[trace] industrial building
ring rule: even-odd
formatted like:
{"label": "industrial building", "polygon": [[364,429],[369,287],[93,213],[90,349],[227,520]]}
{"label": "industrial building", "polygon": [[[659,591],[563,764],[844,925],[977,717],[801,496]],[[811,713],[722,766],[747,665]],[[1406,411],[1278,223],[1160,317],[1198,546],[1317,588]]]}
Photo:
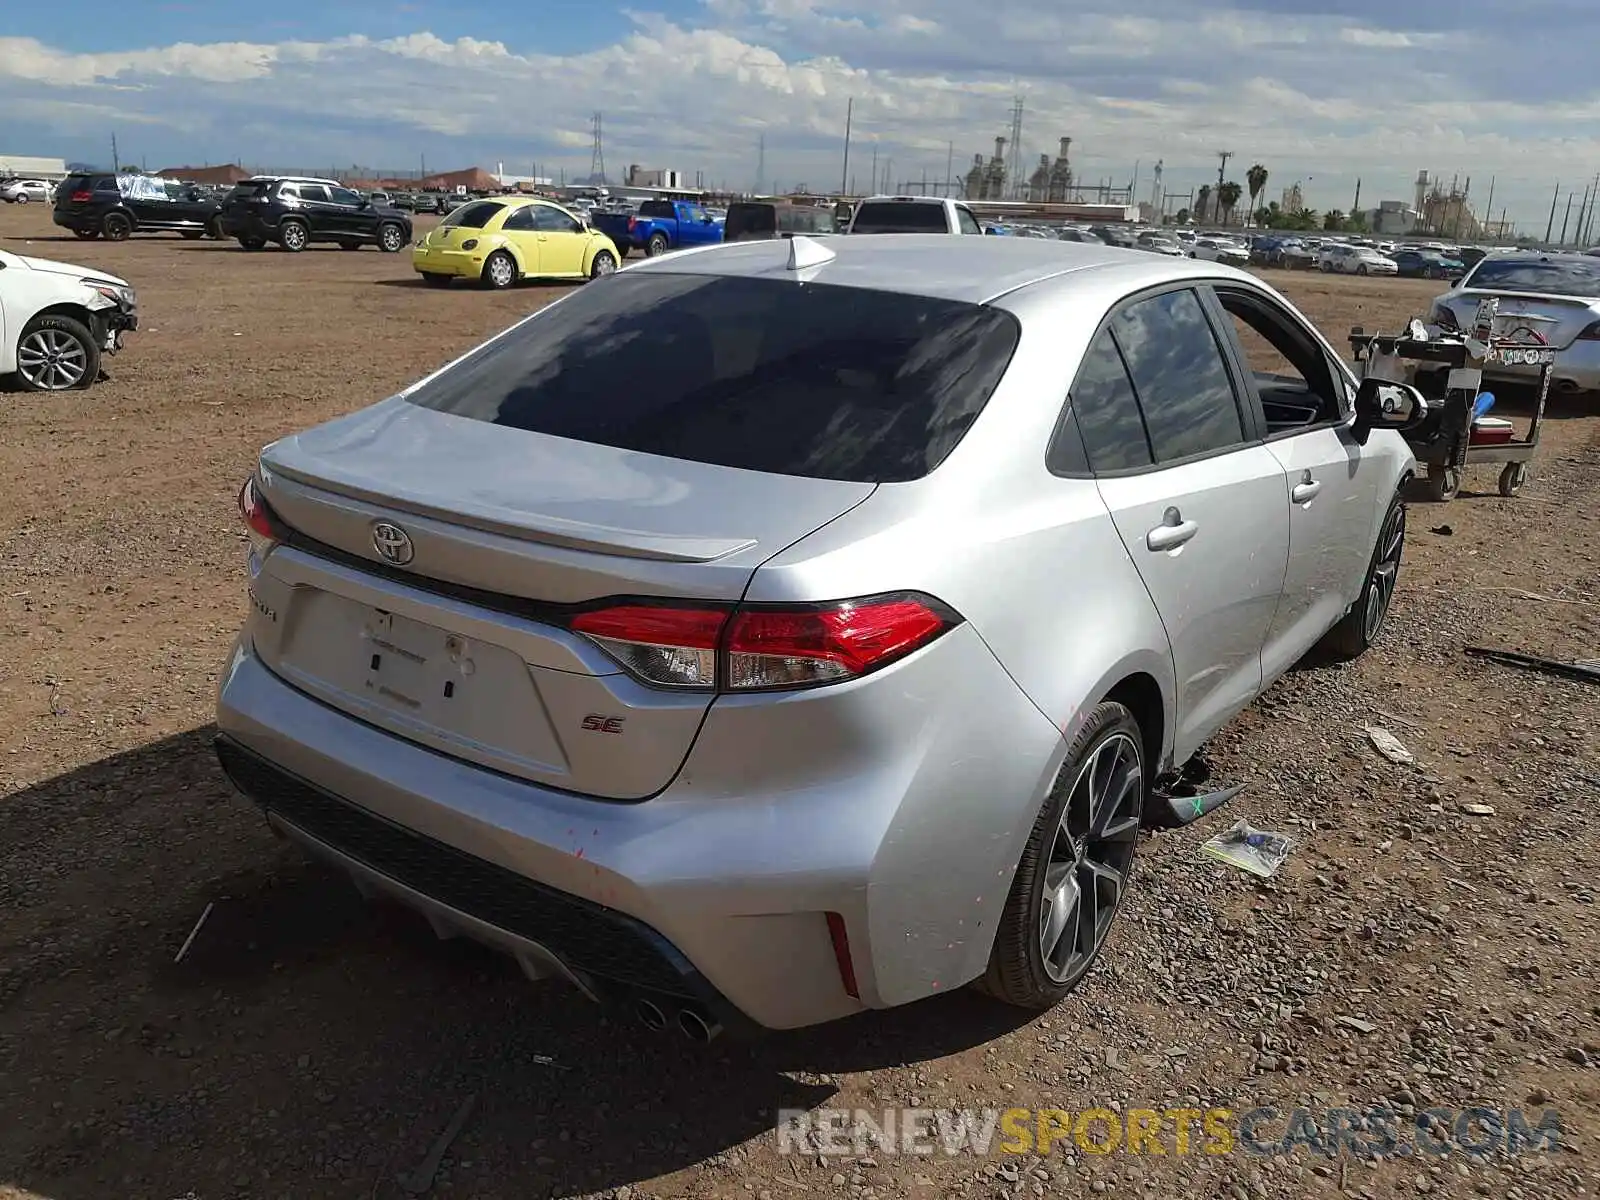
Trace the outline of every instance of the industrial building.
{"label": "industrial building", "polygon": [[51,182],[58,182],[66,178],[68,171],[66,160],[57,158],[0,154],[0,178],[40,179]]}

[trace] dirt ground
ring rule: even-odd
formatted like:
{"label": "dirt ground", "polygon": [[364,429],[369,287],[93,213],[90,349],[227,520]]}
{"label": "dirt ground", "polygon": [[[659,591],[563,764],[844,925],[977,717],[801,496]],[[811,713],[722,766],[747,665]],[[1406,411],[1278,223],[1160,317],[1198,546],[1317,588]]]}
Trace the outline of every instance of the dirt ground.
{"label": "dirt ground", "polygon": [[[391,1197],[468,1094],[478,1103],[444,1160],[435,1193],[477,1197],[888,1197],[1093,1195],[1156,1197],[1484,1196],[1569,1198],[1600,1193],[1599,690],[1465,659],[1464,642],[1568,658],[1600,657],[1600,420],[1556,404],[1533,479],[1516,500],[1501,500],[1485,467],[1450,506],[1416,503],[1396,611],[1382,645],[1353,667],[1297,670],[1228,729],[1212,749],[1219,775],[1251,785],[1223,814],[1142,841],[1134,888],[1105,960],[1059,1009],[1029,1022],[964,993],[807,1032],[698,1048],[593,1007],[557,985],[530,986],[489,952],[438,941],[409,914],[361,904],[351,887],[275,839],[223,781],[208,748],[216,670],[244,611],[243,545],[234,494],[263,442],[384,396],[560,292],[424,291],[405,256],[314,250],[298,256],[162,237],[114,245],[57,238],[42,208],[0,207],[0,246],[119,273],[140,288],[143,326],[95,390],[49,399],[0,393],[0,1198]],[[1302,1144],[1279,1154],[1095,1153],[1070,1139],[1040,1155],[779,1155],[776,1114],[787,1108],[1277,1108],[1257,1140],[1279,1139],[1292,1109],[1383,1105],[1410,1115],[1436,1106],[1558,1112],[1564,1148],[1529,1154],[1325,1156]],[[1277,283],[1336,339],[1353,323],[1387,327],[1423,310],[1437,285],[1274,274]],[[1265,884],[1199,855],[1199,843],[1238,817],[1297,838],[1285,871]],[[1414,766],[1389,763],[1366,743],[1365,725],[1387,727],[1416,755]],[[216,907],[180,966],[172,959],[208,902]]]}

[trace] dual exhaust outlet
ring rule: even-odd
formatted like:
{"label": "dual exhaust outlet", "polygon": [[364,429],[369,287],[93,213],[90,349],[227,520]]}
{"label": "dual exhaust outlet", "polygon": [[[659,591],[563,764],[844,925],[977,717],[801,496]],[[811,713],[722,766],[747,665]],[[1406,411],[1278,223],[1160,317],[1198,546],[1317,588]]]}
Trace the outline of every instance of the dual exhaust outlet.
{"label": "dual exhaust outlet", "polygon": [[[681,1033],[691,1041],[702,1045],[709,1044],[722,1032],[722,1025],[697,1006],[687,1005],[678,1010],[676,1023]],[[660,1031],[667,1027],[669,1020],[667,1012],[653,1000],[641,997],[634,1002],[634,1014],[641,1024],[652,1031]]]}

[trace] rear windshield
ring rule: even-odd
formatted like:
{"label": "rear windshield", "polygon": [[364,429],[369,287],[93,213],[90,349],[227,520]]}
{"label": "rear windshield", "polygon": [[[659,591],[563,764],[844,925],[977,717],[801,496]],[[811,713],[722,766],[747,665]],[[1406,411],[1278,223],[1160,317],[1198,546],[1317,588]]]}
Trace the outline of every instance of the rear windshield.
{"label": "rear windshield", "polygon": [[643,217],[664,218],[668,219],[675,218],[677,211],[672,201],[648,200],[639,204],[638,215]]}
{"label": "rear windshield", "polygon": [[919,479],[945,459],[977,417],[1008,366],[1020,330],[1013,316],[993,308],[895,293],[766,279],[640,272],[626,272],[586,287],[489,343],[408,394],[411,402],[436,411],[538,433],[657,455],[785,475],[876,483]]}
{"label": "rear windshield", "polygon": [[1466,280],[1464,286],[1473,288],[1595,298],[1600,298],[1600,261],[1586,261],[1582,258],[1566,259],[1486,259],[1481,260]]}
{"label": "rear windshield", "polygon": [[114,190],[116,186],[114,177],[108,175],[96,176],[78,174],[70,175],[63,181],[58,190],[61,195],[66,196],[78,191],[107,190]]}
{"label": "rear windshield", "polygon": [[466,203],[445,216],[440,223],[440,227],[458,227],[472,229],[483,229],[499,213],[504,205],[494,202]]}
{"label": "rear windshield", "polygon": [[851,229],[853,234],[882,233],[939,233],[950,232],[943,204],[884,201],[863,203],[857,211]]}

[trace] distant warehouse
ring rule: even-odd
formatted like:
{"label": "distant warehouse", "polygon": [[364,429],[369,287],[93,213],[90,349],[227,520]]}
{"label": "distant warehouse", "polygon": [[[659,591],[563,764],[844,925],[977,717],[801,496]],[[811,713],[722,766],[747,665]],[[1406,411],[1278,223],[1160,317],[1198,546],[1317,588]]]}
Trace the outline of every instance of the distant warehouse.
{"label": "distant warehouse", "polygon": [[64,179],[68,173],[67,165],[64,159],[0,154],[0,178],[20,178],[56,181]]}

